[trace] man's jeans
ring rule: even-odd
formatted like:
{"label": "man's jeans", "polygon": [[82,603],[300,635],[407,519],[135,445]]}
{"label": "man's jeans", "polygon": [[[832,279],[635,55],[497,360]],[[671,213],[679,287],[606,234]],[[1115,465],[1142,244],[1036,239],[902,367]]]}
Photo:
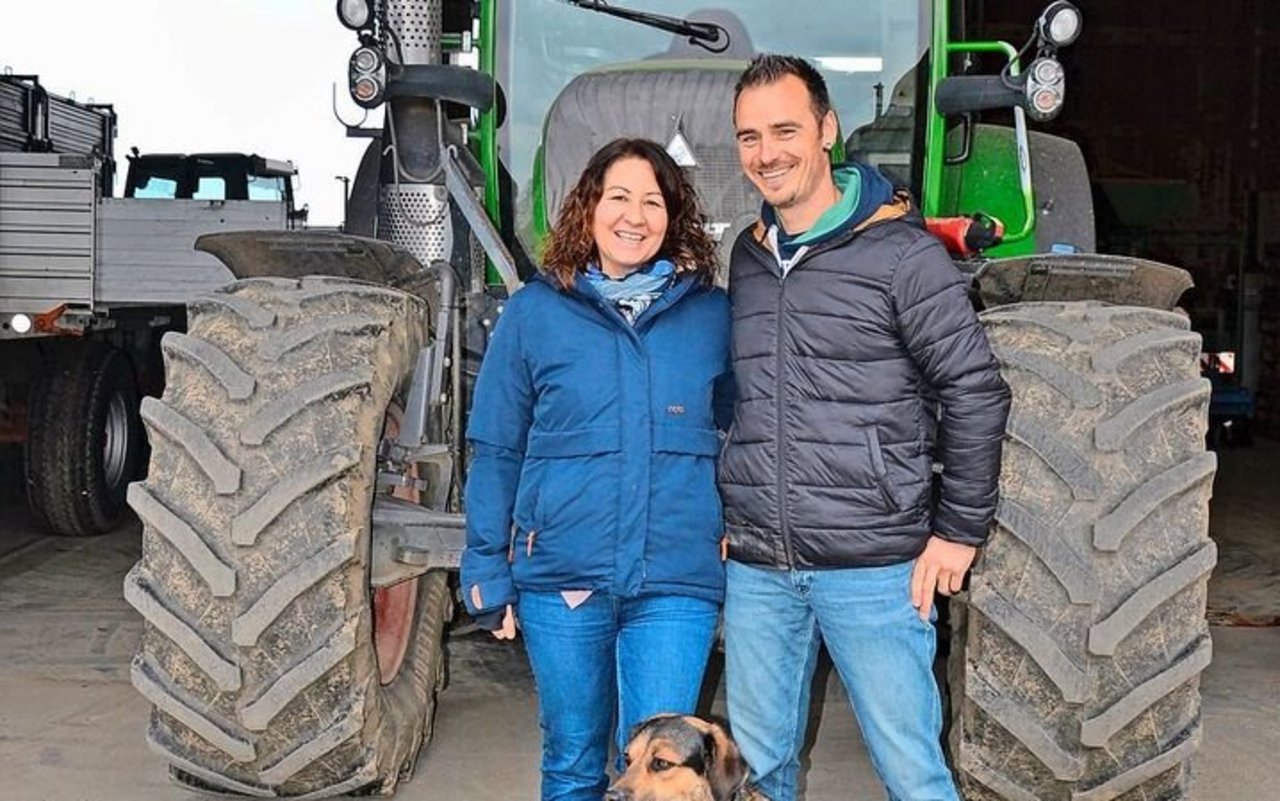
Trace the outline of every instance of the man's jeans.
{"label": "man's jeans", "polygon": [[620,755],[633,725],[659,712],[693,713],[718,622],[719,605],[706,600],[680,596],[654,596],[620,599],[598,591],[572,610],[559,593],[520,592],[517,613],[537,685],[542,742],[542,801],[600,801],[608,783],[606,772],[611,730]]}
{"label": "man's jeans", "polygon": [[933,625],[921,620],[910,599],[911,562],[886,567],[827,570],[766,569],[728,562],[725,614],[727,703],[731,727],[760,790],[773,801],[795,801],[800,749],[806,729],[812,680],[820,639],[825,643],[849,696],[873,764],[893,801],[957,801],[958,797],[940,746],[941,706],[932,668],[937,636]]}

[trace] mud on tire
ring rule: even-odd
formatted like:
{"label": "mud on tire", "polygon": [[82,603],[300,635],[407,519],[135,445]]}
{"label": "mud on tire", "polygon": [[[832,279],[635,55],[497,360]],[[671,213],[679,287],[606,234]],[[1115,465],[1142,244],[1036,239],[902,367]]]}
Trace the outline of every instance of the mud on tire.
{"label": "mud on tire", "polygon": [[1216,560],[1215,546],[1208,538],[1208,502],[1216,459],[1204,446],[1209,386],[1197,370],[1200,339],[1178,313],[1087,303],[1045,303],[1008,306],[984,313],[984,323],[1014,397],[1003,458],[998,526],[972,576],[968,603],[952,605],[962,617],[950,668],[954,715],[950,753],[968,801],[1087,801],[1189,798],[1189,759],[1201,740],[1199,676],[1210,660],[1211,646],[1205,615],[1207,577]]}
{"label": "mud on tire", "polygon": [[189,334],[169,333],[163,341],[168,380],[164,397],[145,401],[141,410],[154,448],[147,480],[130,488],[129,501],[144,522],[143,557],[125,579],[125,597],[147,620],[142,642],[132,665],[132,682],[154,705],[147,737],[152,748],[167,758],[176,779],[200,789],[256,796],[327,796],[353,791],[389,793],[410,770],[429,728],[434,692],[441,675],[441,630],[452,602],[442,571],[419,580],[417,619],[402,669],[386,686],[379,681],[367,571],[376,454],[385,408],[409,372],[426,335],[427,306],[404,292],[337,279],[246,279],[192,304]]}

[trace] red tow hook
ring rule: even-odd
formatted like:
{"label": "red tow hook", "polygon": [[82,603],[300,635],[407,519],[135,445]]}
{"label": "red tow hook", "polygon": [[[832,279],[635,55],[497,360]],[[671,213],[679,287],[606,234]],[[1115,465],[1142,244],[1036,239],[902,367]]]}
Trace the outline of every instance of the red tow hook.
{"label": "red tow hook", "polygon": [[974,256],[1001,243],[1005,230],[1003,222],[983,212],[979,212],[967,217],[926,218],[927,230],[941,240],[948,252],[955,256],[966,258]]}

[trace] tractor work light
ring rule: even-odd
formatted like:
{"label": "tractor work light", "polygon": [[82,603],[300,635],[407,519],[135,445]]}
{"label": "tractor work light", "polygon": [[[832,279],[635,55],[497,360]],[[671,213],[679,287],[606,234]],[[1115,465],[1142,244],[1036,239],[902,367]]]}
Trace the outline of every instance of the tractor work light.
{"label": "tractor work light", "polygon": [[374,80],[368,77],[362,77],[357,79],[352,89],[352,95],[356,102],[364,106],[371,106],[376,105],[381,89]]}
{"label": "tractor work light", "polygon": [[376,49],[369,47],[362,47],[354,51],[349,62],[349,87],[352,99],[363,108],[374,108],[383,101],[386,83],[386,70],[382,56]]}
{"label": "tractor work light", "polygon": [[1060,63],[1054,59],[1048,58],[1042,58],[1036,60],[1032,66],[1031,77],[1035,83],[1047,85],[1055,85],[1062,82],[1064,73]]}
{"label": "tractor work light", "polygon": [[1061,110],[1065,97],[1065,73],[1060,63],[1054,57],[1042,56],[1032,63],[1027,74],[1028,79],[1026,88],[1027,96],[1026,110],[1036,121],[1046,121],[1053,118]]}
{"label": "tractor work light", "polygon": [[12,316],[9,327],[17,334],[25,334],[31,331],[33,325],[33,321],[28,315],[19,313]]}
{"label": "tractor work light", "polygon": [[1032,98],[1032,105],[1034,109],[1033,116],[1039,119],[1048,119],[1055,115],[1063,104],[1063,98],[1060,92],[1050,88],[1044,88],[1036,91]]}
{"label": "tractor work light", "polygon": [[342,24],[350,29],[358,31],[369,28],[372,21],[371,3],[367,0],[337,0],[337,13]]}
{"label": "tractor work light", "polygon": [[371,49],[367,48],[362,48],[356,51],[353,57],[354,66],[357,71],[364,73],[370,73],[375,71],[379,65],[379,59],[377,53]]}
{"label": "tractor work light", "polygon": [[1047,7],[1037,22],[1037,32],[1041,40],[1055,47],[1063,47],[1069,45],[1077,39],[1082,29],[1082,16],[1078,8],[1066,0],[1057,0]]}

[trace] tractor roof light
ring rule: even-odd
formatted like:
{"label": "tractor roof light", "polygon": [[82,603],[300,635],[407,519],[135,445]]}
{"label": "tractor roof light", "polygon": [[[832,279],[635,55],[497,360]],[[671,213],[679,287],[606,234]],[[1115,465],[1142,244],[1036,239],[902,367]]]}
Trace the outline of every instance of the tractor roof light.
{"label": "tractor roof light", "polygon": [[359,104],[367,107],[377,105],[382,89],[374,79],[368,76],[357,78],[351,89],[353,99]]}
{"label": "tractor roof light", "polygon": [[350,29],[358,31],[367,29],[371,26],[373,15],[370,0],[337,0],[337,14],[343,25]]}
{"label": "tractor roof light", "polygon": [[1045,85],[1053,85],[1061,83],[1064,77],[1064,72],[1061,65],[1055,58],[1040,58],[1035,61],[1031,68],[1031,77],[1034,82]]}
{"label": "tractor roof light", "polygon": [[353,100],[362,107],[367,109],[376,107],[383,101],[386,84],[386,66],[382,56],[376,49],[369,47],[361,47],[353,52],[349,62],[349,89]]}
{"label": "tractor roof light", "polygon": [[1062,108],[1065,94],[1065,73],[1060,63],[1052,56],[1041,56],[1032,63],[1027,73],[1026,97],[1027,97],[1026,109],[1033,119],[1043,122],[1055,117]]}
{"label": "tractor roof light", "polygon": [[1074,42],[1080,34],[1082,27],[1082,15],[1077,7],[1066,0],[1055,0],[1044,11],[1037,22],[1037,32],[1042,41],[1054,47],[1064,47]]}
{"label": "tractor roof light", "polygon": [[1063,94],[1058,88],[1044,87],[1035,91],[1031,96],[1032,116],[1039,121],[1045,121],[1057,115],[1063,104]]}
{"label": "tractor roof light", "polygon": [[370,48],[361,48],[354,53],[352,59],[354,68],[359,72],[364,73],[370,73],[375,71],[380,65],[381,60],[379,54],[374,50]]}

